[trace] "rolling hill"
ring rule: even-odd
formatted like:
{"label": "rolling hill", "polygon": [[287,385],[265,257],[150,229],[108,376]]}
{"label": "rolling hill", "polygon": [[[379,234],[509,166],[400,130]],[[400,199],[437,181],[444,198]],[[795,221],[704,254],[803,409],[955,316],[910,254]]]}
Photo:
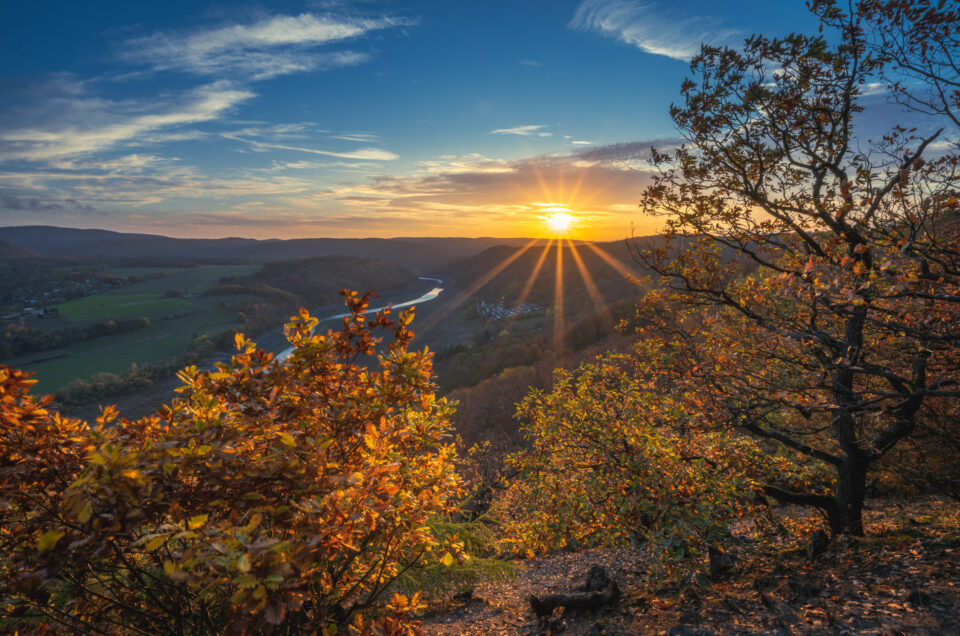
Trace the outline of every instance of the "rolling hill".
{"label": "rolling hill", "polygon": [[530,239],[468,238],[371,238],[349,239],[315,238],[262,240],[242,238],[202,239],[183,239],[157,235],[124,233],[95,229],[78,229],[47,226],[0,227],[0,235],[4,242],[41,255],[82,259],[110,260],[149,259],[195,259],[258,263],[318,257],[336,254],[384,260],[420,272],[440,271],[461,259],[475,255],[495,245],[520,246],[528,243]]}

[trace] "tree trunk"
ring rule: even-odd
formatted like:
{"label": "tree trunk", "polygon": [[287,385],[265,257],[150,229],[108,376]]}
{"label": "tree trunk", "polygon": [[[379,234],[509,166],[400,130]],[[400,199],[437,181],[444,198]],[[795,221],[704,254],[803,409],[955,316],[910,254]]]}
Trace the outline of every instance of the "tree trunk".
{"label": "tree trunk", "polygon": [[866,477],[868,462],[866,458],[858,454],[853,454],[844,458],[838,469],[836,493],[838,508],[829,512],[832,535],[849,534],[856,536],[863,536],[862,512],[866,486]]}

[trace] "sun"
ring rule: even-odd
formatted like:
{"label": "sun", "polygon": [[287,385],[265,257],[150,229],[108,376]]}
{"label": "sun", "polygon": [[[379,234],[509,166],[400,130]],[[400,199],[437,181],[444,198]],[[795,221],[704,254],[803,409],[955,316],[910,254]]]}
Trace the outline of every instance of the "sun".
{"label": "sun", "polygon": [[541,211],[550,213],[540,217],[553,232],[555,234],[560,235],[566,233],[578,219],[572,215],[568,207],[553,204],[546,207],[541,204]]}
{"label": "sun", "polygon": [[572,225],[576,218],[566,213],[555,213],[544,217],[549,227],[554,231],[559,233],[564,232]]}

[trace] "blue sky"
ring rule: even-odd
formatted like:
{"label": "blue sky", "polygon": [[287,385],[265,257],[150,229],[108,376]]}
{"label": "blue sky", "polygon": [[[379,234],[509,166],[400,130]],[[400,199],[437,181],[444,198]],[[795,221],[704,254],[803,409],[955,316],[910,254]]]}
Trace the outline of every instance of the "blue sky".
{"label": "blue sky", "polygon": [[687,72],[687,61],[702,41],[737,44],[749,33],[817,29],[802,0],[713,2],[637,0],[515,1],[201,3],[197,2],[39,2],[7,3],[0,27],[0,224],[46,224],[192,236],[529,236],[537,233],[546,204],[563,203],[583,217],[577,231],[592,238],[618,238],[650,222],[636,214],[636,200],[649,177],[644,158],[649,145],[669,146],[676,137],[667,110]]}

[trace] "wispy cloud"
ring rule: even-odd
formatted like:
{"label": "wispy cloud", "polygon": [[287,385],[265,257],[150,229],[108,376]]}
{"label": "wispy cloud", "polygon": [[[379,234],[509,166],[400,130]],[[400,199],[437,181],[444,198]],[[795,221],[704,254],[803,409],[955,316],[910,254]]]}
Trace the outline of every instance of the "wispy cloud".
{"label": "wispy cloud", "polygon": [[71,198],[53,199],[42,199],[38,197],[28,197],[5,195],[0,195],[0,208],[20,212],[59,212],[64,211],[87,212],[93,212],[94,208]]}
{"label": "wispy cloud", "polygon": [[547,127],[544,125],[524,125],[510,128],[505,128],[493,130],[488,134],[498,134],[524,136],[534,136],[547,137],[552,135],[552,133],[541,130]]}
{"label": "wispy cloud", "polygon": [[371,133],[344,133],[337,135],[333,135],[333,138],[362,143],[372,143],[378,140],[378,136]]}
{"label": "wispy cloud", "polygon": [[721,44],[731,41],[738,31],[722,28],[715,18],[684,14],[664,8],[662,4],[629,0],[583,0],[569,24],[570,28],[597,32],[637,47],[649,53],[688,62],[699,51],[701,43]]}
{"label": "wispy cloud", "polygon": [[254,81],[293,73],[358,64],[370,58],[366,53],[352,51],[317,51],[318,47],[356,38],[374,31],[410,24],[408,20],[386,17],[371,19],[325,16],[305,13],[297,16],[274,16],[248,24],[237,24],[183,33],[161,33],[131,40],[126,43],[124,57],[129,60],[148,64],[157,70],[180,70],[199,75],[240,76]]}
{"label": "wispy cloud", "polygon": [[571,142],[574,145],[593,145],[596,143],[592,141],[582,140],[575,140]]}
{"label": "wispy cloud", "polygon": [[0,128],[0,162],[19,160],[46,162],[107,150],[125,143],[132,143],[143,137],[160,133],[183,126],[217,119],[255,94],[223,80],[175,95],[156,98],[149,103],[136,101],[113,101],[95,97],[64,95],[49,99],[11,117],[12,126]]}
{"label": "wispy cloud", "polygon": [[[0,192],[4,193],[0,207],[10,210],[35,213],[69,209],[87,211],[94,209],[107,212],[159,204],[167,201],[202,200],[207,204],[228,199],[265,195],[278,196],[307,191],[310,184],[297,178],[281,175],[261,175],[238,172],[222,176],[207,176],[193,166],[181,165],[179,161],[146,155],[126,155],[107,160],[90,159],[63,163],[57,167],[0,173]],[[45,203],[33,205],[34,200]]]}
{"label": "wispy cloud", "polygon": [[520,65],[534,68],[543,66],[543,63],[539,61],[530,59],[522,59],[518,61]]}
{"label": "wispy cloud", "polygon": [[263,130],[247,128],[237,131],[221,133],[221,137],[246,144],[255,151],[282,150],[348,159],[375,161],[390,161],[400,158],[396,154],[380,148],[366,147],[358,150],[342,151],[309,147],[278,142],[274,137],[262,137]]}

